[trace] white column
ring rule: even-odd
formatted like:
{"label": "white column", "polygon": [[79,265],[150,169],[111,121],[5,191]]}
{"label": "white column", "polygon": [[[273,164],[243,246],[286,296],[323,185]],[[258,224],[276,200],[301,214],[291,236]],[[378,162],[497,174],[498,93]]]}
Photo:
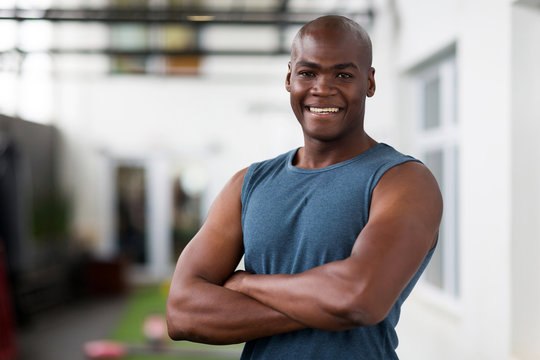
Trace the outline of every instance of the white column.
{"label": "white column", "polygon": [[513,176],[512,193],[512,344],[512,352],[518,360],[540,359],[540,195],[540,102],[540,70],[538,66],[540,62],[540,7],[518,5],[514,6],[512,14],[512,86],[512,172]]}
{"label": "white column", "polygon": [[511,292],[510,283],[511,264],[510,260],[511,240],[511,123],[510,111],[511,107],[511,43],[510,4],[504,0],[476,0],[463,2],[460,33],[457,50],[459,118],[462,132],[460,180],[461,191],[460,206],[461,213],[460,220],[461,226],[460,243],[463,316],[463,333],[465,340],[466,359],[507,360],[510,353]]}
{"label": "white column", "polygon": [[147,217],[148,227],[147,252],[149,261],[148,265],[151,277],[155,279],[161,279],[166,277],[171,274],[172,255],[171,224],[172,198],[173,199],[171,179],[169,175],[169,168],[166,159],[160,156],[153,156],[148,163],[147,173],[148,219]]}

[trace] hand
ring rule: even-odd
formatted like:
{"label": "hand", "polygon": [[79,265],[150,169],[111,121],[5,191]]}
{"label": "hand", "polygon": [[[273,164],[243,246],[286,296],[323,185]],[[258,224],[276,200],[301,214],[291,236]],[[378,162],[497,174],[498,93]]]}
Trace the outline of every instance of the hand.
{"label": "hand", "polygon": [[242,292],[242,282],[245,277],[252,275],[251,273],[241,270],[237,270],[239,271],[234,272],[229,279],[227,279],[223,286],[226,288],[239,292]]}

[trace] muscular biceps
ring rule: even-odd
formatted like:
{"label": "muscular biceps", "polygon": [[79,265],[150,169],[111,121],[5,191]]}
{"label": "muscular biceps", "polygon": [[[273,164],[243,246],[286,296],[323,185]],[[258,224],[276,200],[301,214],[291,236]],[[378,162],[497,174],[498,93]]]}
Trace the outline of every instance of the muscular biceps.
{"label": "muscular biceps", "polygon": [[410,162],[393,168],[382,177],[373,193],[369,221],[358,237],[349,257],[343,260],[328,263],[296,275],[253,275],[246,273],[235,274],[224,286],[245,294],[308,326],[325,330],[342,330],[358,326],[373,325],[384,319],[402,291],[417,271],[430,248],[434,245],[442,212],[442,201],[436,181],[428,170],[422,164]]}
{"label": "muscular biceps", "polygon": [[261,337],[299,329],[305,326],[245,295],[225,288],[221,286],[237,267],[243,253],[241,221],[241,208],[240,195],[245,169],[233,177],[218,196],[212,206],[205,222],[201,229],[184,250],[178,261],[173,277],[167,303],[167,324],[170,337],[176,340],[186,340],[214,344],[227,344],[241,342]]}

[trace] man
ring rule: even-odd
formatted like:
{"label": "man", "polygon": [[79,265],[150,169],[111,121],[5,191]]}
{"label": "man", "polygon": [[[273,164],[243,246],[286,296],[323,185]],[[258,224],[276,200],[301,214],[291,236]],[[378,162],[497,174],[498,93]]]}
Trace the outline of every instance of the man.
{"label": "man", "polygon": [[[340,16],[325,16],[306,24],[294,39],[286,82],[292,108],[304,133],[304,147],[252,166],[237,173],[217,197],[203,226],[181,255],[172,282],[167,307],[168,334],[174,339],[216,344],[227,344],[247,341],[242,359],[396,359],[397,338],[394,328],[398,321],[400,308],[429,260],[435,246],[443,203],[436,182],[426,166],[384,144],[378,143],[365,133],[363,123],[366,97],[373,96],[375,89],[374,70],[371,66],[371,42],[365,31],[353,21]],[[243,254],[247,271],[234,272]]]}

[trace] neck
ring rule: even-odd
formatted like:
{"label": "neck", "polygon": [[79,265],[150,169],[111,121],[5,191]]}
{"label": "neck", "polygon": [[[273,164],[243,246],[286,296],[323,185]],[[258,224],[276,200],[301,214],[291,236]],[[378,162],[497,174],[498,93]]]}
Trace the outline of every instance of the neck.
{"label": "neck", "polygon": [[378,143],[364,132],[361,137],[357,137],[348,143],[327,141],[322,141],[306,137],[304,140],[305,144],[303,148],[299,149],[293,162],[294,165],[301,168],[312,169],[327,167],[350,159],[364,152]]}

